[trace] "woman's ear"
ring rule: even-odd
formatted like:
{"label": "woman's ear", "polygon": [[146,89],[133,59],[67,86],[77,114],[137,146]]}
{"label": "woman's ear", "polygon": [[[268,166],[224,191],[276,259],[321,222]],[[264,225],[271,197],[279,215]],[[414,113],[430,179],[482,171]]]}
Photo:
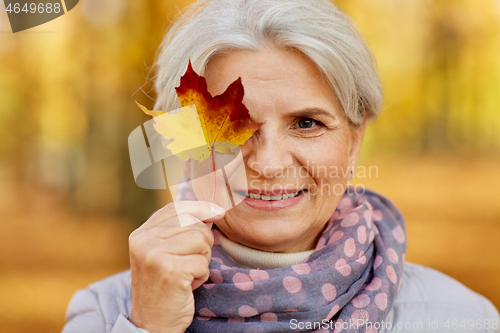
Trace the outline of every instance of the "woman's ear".
{"label": "woman's ear", "polygon": [[362,123],[359,126],[351,128],[351,143],[349,153],[349,160],[351,167],[355,167],[358,161],[360,150],[364,135],[366,126],[367,119],[366,112],[364,112],[363,119]]}

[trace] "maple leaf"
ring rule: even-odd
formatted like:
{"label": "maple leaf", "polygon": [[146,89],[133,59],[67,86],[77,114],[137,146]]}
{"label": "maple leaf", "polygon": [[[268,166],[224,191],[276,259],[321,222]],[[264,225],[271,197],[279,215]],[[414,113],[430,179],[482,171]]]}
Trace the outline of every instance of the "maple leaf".
{"label": "maple leaf", "polygon": [[[176,88],[177,95],[182,107],[194,104],[198,112],[203,131],[207,142],[214,147],[215,151],[226,154],[231,153],[231,146],[223,143],[232,143],[238,145],[243,145],[263,123],[251,122],[249,111],[242,102],[244,94],[244,89],[240,77],[235,81],[220,95],[212,97],[207,88],[207,84],[205,78],[197,74],[193,69],[190,60],[188,66],[186,73],[181,77],[180,86]],[[209,146],[210,151],[213,147]]]}
{"label": "maple leaf", "polygon": [[198,113],[193,105],[182,108],[180,112],[175,114],[169,114],[163,111],[154,111],[150,110],[136,102],[139,107],[144,112],[149,115],[156,118],[155,130],[167,140],[174,140],[164,146],[175,155],[185,161],[191,158],[199,161],[200,163],[207,159],[210,154],[202,128],[200,124]]}
{"label": "maple leaf", "polygon": [[[163,111],[152,111],[137,103],[140,108],[147,114],[153,117],[161,116],[161,120],[155,125],[155,129],[166,138],[174,140],[166,147],[185,161],[191,157],[195,159],[200,163],[212,155],[214,150],[224,154],[233,154],[232,149],[246,142],[263,123],[251,122],[249,111],[242,102],[244,94],[244,89],[240,78],[233,82],[221,95],[213,96],[208,92],[205,78],[197,74],[193,69],[190,60],[188,67],[180,82],[180,86],[175,89],[182,107],[181,112],[174,114],[169,114]],[[197,129],[195,124],[201,124],[202,133]],[[197,116],[192,108],[187,108],[192,105],[196,106]],[[197,142],[199,149],[192,149]],[[200,134],[204,136],[204,140],[201,140]]]}

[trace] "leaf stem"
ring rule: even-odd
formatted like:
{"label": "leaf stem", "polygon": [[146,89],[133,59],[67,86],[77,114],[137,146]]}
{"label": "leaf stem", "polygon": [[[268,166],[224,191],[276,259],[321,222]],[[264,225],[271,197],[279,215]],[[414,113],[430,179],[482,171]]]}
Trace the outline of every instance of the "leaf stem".
{"label": "leaf stem", "polygon": [[212,145],[211,149],[210,156],[212,164],[213,171],[214,177],[214,187],[213,194],[212,198],[211,203],[215,203],[214,202],[216,190],[216,171],[215,166],[214,149]]}

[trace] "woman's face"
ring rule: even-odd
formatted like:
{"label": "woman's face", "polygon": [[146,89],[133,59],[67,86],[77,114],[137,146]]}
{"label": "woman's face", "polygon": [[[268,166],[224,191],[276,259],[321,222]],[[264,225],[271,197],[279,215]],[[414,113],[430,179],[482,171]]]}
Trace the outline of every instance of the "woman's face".
{"label": "woman's face", "polygon": [[[214,96],[223,93],[232,82],[241,77],[245,92],[243,102],[248,109],[252,120],[263,124],[259,129],[241,148],[246,173],[248,192],[255,194],[281,195],[302,190],[298,196],[279,200],[247,199],[226,213],[224,218],[216,223],[219,229],[231,240],[256,249],[275,252],[295,252],[313,249],[328,220],[332,215],[345,190],[349,177],[350,167],[356,163],[364,127],[352,128],[337,100],[335,94],[314,63],[298,51],[270,48],[260,51],[234,51],[211,60],[205,72],[209,92]],[[201,200],[211,201],[205,190],[214,185],[193,183],[197,195]],[[196,168],[203,168],[196,162],[191,162],[191,175],[196,179]]]}

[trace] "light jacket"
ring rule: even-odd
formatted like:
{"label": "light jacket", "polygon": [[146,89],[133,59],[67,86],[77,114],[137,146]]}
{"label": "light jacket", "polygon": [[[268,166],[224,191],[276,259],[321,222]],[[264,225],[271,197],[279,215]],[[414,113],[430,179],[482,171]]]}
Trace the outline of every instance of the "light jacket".
{"label": "light jacket", "polygon": [[[377,328],[379,333],[400,332],[467,332],[500,333],[500,317],[498,311],[489,300],[466,287],[461,283],[442,273],[430,268],[406,262],[400,290],[394,302],[388,318]],[[130,271],[124,271],[92,284],[87,288],[76,292],[69,304],[66,315],[66,324],[62,333],[143,333],[127,319],[131,309],[131,278]],[[294,327],[291,323],[291,332]]]}

